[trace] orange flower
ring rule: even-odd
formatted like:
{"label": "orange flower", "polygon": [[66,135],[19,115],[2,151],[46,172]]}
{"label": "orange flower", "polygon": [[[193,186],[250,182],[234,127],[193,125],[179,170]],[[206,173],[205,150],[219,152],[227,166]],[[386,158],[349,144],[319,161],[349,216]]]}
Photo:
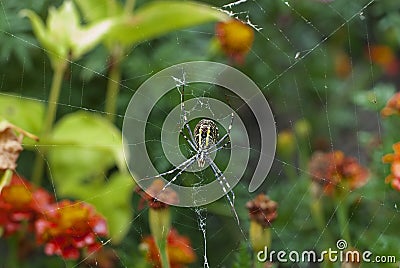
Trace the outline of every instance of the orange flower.
{"label": "orange flower", "polygon": [[[187,266],[185,265],[192,263],[196,260],[196,256],[191,246],[190,240],[186,237],[179,235],[175,229],[171,229],[168,235],[167,240],[167,252],[171,268],[182,268]],[[161,262],[159,256],[159,252],[154,239],[152,236],[147,236],[142,240],[142,245],[147,251],[147,256],[148,260],[152,263],[154,268],[161,268]]]}
{"label": "orange flower", "polygon": [[347,157],[340,151],[333,151],[335,152],[326,153],[318,152],[314,153],[310,161],[309,170],[313,180],[321,186],[324,193],[328,195],[334,194],[338,189],[343,188],[350,190],[356,189],[362,186],[367,182],[368,174],[367,169],[360,165],[356,159],[352,157]]}
{"label": "orange flower", "polygon": [[348,55],[348,54],[343,51],[338,51],[340,52],[336,53],[334,60],[334,67],[336,75],[340,78],[346,78],[348,77],[352,70],[351,60]]}
{"label": "orange flower", "polygon": [[391,165],[391,174],[386,177],[386,183],[391,183],[391,186],[398,191],[400,191],[400,142],[399,142],[393,145],[393,147],[394,153],[390,154],[386,154],[382,159],[383,163],[390,163]]}
{"label": "orange flower", "polygon": [[398,71],[399,67],[399,65],[396,57],[394,52],[393,51],[389,46],[383,45],[371,45],[368,51],[369,52],[369,56],[372,62],[382,67],[388,75],[396,75]]}
{"label": "orange flower", "polygon": [[389,100],[386,105],[381,111],[381,115],[384,117],[390,116],[393,115],[400,115],[400,92],[399,92],[395,94],[394,94]]}
{"label": "orange flower", "polygon": [[254,38],[254,34],[253,29],[249,26],[238,20],[234,19],[226,22],[221,22],[216,25],[216,31],[217,37],[221,46],[222,50],[237,63],[243,63],[245,55],[250,51]]}
{"label": "orange flower", "polygon": [[41,188],[34,188],[28,181],[14,173],[11,180],[10,184],[2,189],[0,196],[0,227],[3,227],[5,235],[10,235],[21,229],[23,225],[22,223],[27,223],[28,230],[33,230],[33,223],[50,205],[53,200],[51,195],[48,192]]}
{"label": "orange flower", "polygon": [[39,244],[45,244],[45,254],[50,255],[56,254],[66,259],[77,259],[80,255],[80,249],[87,248],[90,253],[102,247],[97,238],[108,235],[105,219],[94,211],[94,207],[82,202],[73,202],[66,200],[58,203],[52,204],[51,208],[47,210],[46,214],[35,222],[35,227],[37,238]]}

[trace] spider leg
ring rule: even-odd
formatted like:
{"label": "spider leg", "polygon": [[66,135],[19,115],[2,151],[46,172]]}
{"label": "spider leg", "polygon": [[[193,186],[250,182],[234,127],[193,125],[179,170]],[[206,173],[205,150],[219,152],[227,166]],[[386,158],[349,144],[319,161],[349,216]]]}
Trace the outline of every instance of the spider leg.
{"label": "spider leg", "polygon": [[[188,123],[187,114],[184,103],[184,89],[185,85],[183,82],[182,86],[181,99],[181,110],[183,113],[184,122],[184,126],[185,126],[189,134],[189,135],[191,142],[191,144],[185,134],[184,136],[185,138],[192,147],[197,148],[195,147],[194,147],[196,143],[194,137],[193,133]],[[181,129],[181,133],[183,134],[183,132]]]}
{"label": "spider leg", "polygon": [[190,161],[186,161],[184,162],[188,162],[169,182],[163,187],[161,191],[163,191],[175,181],[180,175],[196,161],[198,156],[197,154],[187,160],[191,160]]}
{"label": "spider leg", "polygon": [[[152,178],[157,178],[161,177],[165,175],[171,174],[182,168],[184,166],[191,161],[195,161],[197,157],[197,155],[193,155],[193,156],[189,158],[174,168],[170,170],[163,173],[159,174],[155,176],[145,178],[142,180],[154,179]],[[188,167],[184,168],[185,169]]]}
{"label": "spider leg", "polygon": [[[240,223],[239,218],[236,211],[234,207],[235,195],[232,189],[228,192],[226,188],[224,187],[226,186],[229,188],[231,188],[227,180],[223,174],[217,166],[212,160],[212,159],[208,157],[209,162],[210,166],[212,169],[217,180],[221,186],[226,196],[231,207],[231,209],[239,225]],[[229,192],[232,196],[232,199],[229,195]]]}
{"label": "spider leg", "polygon": [[226,143],[221,146],[219,146],[216,148],[215,148],[212,150],[209,149],[207,152],[207,154],[211,154],[220,150],[226,148],[226,146],[230,144],[231,141],[229,139]]}
{"label": "spider leg", "polygon": [[183,136],[187,142],[192,148],[193,149],[196,151],[198,150],[191,140],[186,136],[182,130],[180,130],[180,134],[183,135]]}

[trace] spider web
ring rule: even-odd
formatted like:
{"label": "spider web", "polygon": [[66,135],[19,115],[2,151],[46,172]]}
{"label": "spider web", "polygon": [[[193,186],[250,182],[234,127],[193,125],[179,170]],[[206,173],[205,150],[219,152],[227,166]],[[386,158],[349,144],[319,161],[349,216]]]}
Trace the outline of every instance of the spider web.
{"label": "spider web", "polygon": [[[294,130],[296,121],[303,118],[313,123],[313,137],[308,136],[304,144],[296,146],[296,154],[300,156],[314,150],[317,139],[323,137],[322,146],[329,151],[340,150],[359,159],[366,167],[370,163],[362,139],[362,134],[366,131],[372,132],[379,138],[383,137],[379,112],[367,112],[353,103],[346,91],[356,92],[376,85],[379,78],[371,58],[371,45],[377,41],[371,30],[369,19],[375,15],[377,0],[347,1],[343,0],[329,1],[274,1],[239,0],[234,2],[219,3],[219,9],[251,26],[255,31],[256,41],[241,69],[257,83],[273,109],[278,129]],[[190,234],[192,245],[198,257],[197,262],[193,267],[231,267],[243,243],[250,248],[250,242],[247,236],[249,225],[245,202],[253,198],[255,194],[247,192],[248,180],[254,170],[259,154],[259,133],[256,127],[249,129],[251,154],[248,168],[241,181],[234,189],[236,197],[235,209],[241,219],[238,225],[225,197],[205,207],[189,209],[172,207],[174,217],[172,225],[183,234]],[[329,235],[329,231],[336,224],[335,217],[338,205],[327,208],[326,223],[322,230],[315,231],[309,209],[309,190],[304,182],[310,175],[306,169],[299,167],[300,159],[284,159],[277,155],[273,167],[266,180],[258,191],[266,193],[279,204],[278,219],[271,227],[273,239],[272,246],[275,250],[304,250],[318,248]],[[1,26],[1,36],[14,44],[15,50],[2,46],[0,61],[0,83],[1,95],[47,103],[47,99],[51,69],[43,51],[31,36],[17,31],[18,23],[16,18],[9,15],[7,8],[14,8],[8,1],[0,0]],[[180,30],[157,40],[144,42],[126,55],[124,66],[126,71],[121,82],[120,106],[125,107],[136,88],[160,69],[185,61],[200,60],[225,61],[207,50],[209,40],[214,36],[213,26],[207,25],[192,29]],[[389,189],[374,182],[352,196],[354,200],[347,223],[353,236],[353,246],[377,252],[384,252],[384,238],[395,235],[393,228],[398,222],[399,211]],[[103,86],[107,80],[107,66],[96,57],[105,52],[99,47],[91,55],[78,62],[72,62],[67,77],[70,88],[63,88],[63,98],[58,104],[59,117],[72,111],[83,110],[103,115],[104,94],[88,90],[98,85]],[[159,171],[163,172],[171,168],[171,164],[165,159],[160,137],[162,121],[172,108],[179,104],[179,91],[175,90],[165,96],[155,108],[148,124],[146,140],[153,162]],[[225,101],[225,96],[229,96],[231,106],[252,125],[257,126],[246,104],[228,90],[207,85],[190,85],[185,91],[185,99],[195,99],[205,96]],[[336,42],[340,42],[349,59],[351,69],[347,78],[342,80],[332,78],[332,45]],[[128,226],[121,226],[121,230],[130,229],[128,236],[139,241],[149,233],[146,220],[148,209],[136,210],[134,217]],[[207,183],[214,177],[207,171],[183,174],[178,183],[186,184]],[[127,252],[136,251],[137,243],[122,243],[116,251],[119,252],[119,265],[123,267],[135,267]],[[28,70],[32,67],[27,50],[40,55],[41,61],[35,62],[35,68],[42,68],[42,77],[33,77]],[[218,153],[215,161],[222,170],[229,160],[229,148]],[[188,113],[195,113],[204,109],[212,110],[208,104],[198,100],[198,104]],[[20,62],[17,72],[7,70],[6,65],[15,60]],[[180,149],[186,156],[191,152],[182,137]],[[359,53],[360,40],[364,43],[367,56]],[[117,115],[119,125],[124,118],[124,110],[120,109]],[[377,186],[381,195],[376,198],[369,196]],[[55,197],[58,201],[56,185],[49,176]],[[367,72],[364,78],[358,71],[360,63]],[[383,177],[371,178],[383,185]],[[387,169],[381,169],[382,174],[388,173]],[[22,159],[31,157],[28,152]],[[196,122],[190,122],[192,130]],[[334,237],[342,238],[340,232]],[[295,263],[285,265],[297,267]],[[22,165],[20,170],[29,169]],[[289,27],[299,27],[295,31]],[[112,243],[109,239],[104,245]]]}

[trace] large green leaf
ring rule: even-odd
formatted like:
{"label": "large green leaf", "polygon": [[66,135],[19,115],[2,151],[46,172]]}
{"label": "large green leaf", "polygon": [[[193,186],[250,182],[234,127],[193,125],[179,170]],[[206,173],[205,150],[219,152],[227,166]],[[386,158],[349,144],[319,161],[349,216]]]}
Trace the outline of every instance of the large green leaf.
{"label": "large green leaf", "polygon": [[107,36],[107,40],[119,41],[121,44],[130,45],[161,36],[175,30],[189,27],[213,21],[224,21],[230,19],[228,15],[210,6],[188,1],[154,1],[139,8],[130,15],[126,15],[121,18],[121,23],[114,26]]}
{"label": "large green leaf", "polygon": [[[26,131],[36,135],[40,134],[43,125],[43,121],[45,108],[42,102],[33,100],[25,99],[18,96],[12,96],[0,95],[0,117]],[[28,142],[29,139],[25,140]]]}
{"label": "large green leaf", "polygon": [[48,141],[51,145],[48,154],[51,171],[51,174],[61,195],[69,195],[73,194],[77,191],[76,187],[80,186],[84,183],[92,183],[93,178],[103,175],[112,167],[116,164],[121,171],[126,169],[123,153],[121,132],[112,124],[102,117],[86,112],[78,112],[68,115],[63,118],[56,124],[50,141]]}
{"label": "large green leaf", "polygon": [[[122,134],[115,126],[102,117],[88,112],[75,112],[64,117],[56,124],[49,142],[48,157],[50,165],[50,174],[57,190],[59,196],[75,198],[93,204],[99,212],[106,217],[113,243],[119,242],[125,236],[129,222],[132,216],[132,210],[130,204],[131,195],[134,185],[133,180],[127,171],[123,154],[122,141]],[[109,178],[106,172],[116,164],[120,171]]]}

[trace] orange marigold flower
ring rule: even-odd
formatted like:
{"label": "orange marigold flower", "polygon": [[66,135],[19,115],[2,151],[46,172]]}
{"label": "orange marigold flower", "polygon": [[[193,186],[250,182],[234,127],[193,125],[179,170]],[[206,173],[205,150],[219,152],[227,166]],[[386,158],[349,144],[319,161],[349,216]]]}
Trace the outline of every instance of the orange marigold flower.
{"label": "orange marigold flower", "polygon": [[392,187],[398,191],[400,191],[400,142],[399,142],[393,145],[393,147],[394,153],[384,155],[382,159],[383,163],[390,163],[391,165],[391,174],[387,176],[385,180],[387,182],[385,183],[390,183]]}
{"label": "orange marigold flower", "polygon": [[51,208],[47,210],[46,214],[35,222],[35,229],[37,236],[38,244],[45,244],[45,253],[48,255],[57,255],[61,256],[65,259],[77,259],[80,255],[80,249],[87,248],[88,252],[92,252],[102,247],[99,241],[99,237],[103,237],[108,235],[106,221],[101,215],[97,214],[91,205],[81,202],[74,202],[65,200],[58,203],[52,204]]}
{"label": "orange marigold flower", "polygon": [[221,46],[222,50],[237,63],[243,63],[245,55],[250,51],[254,38],[254,33],[253,29],[249,26],[238,20],[234,19],[226,22],[221,22],[216,25],[216,31],[217,37]]}
{"label": "orange marigold flower", "polygon": [[246,206],[249,212],[249,216],[251,220],[253,220],[257,222],[264,227],[266,227],[270,226],[273,221],[277,218],[277,210],[278,204],[274,201],[270,199],[267,195],[263,194],[258,194],[254,199],[247,202]]}
{"label": "orange marigold flower", "polygon": [[388,100],[388,101],[386,105],[381,111],[381,114],[384,118],[385,117],[393,115],[400,115],[400,92],[399,92],[395,94]]}
{"label": "orange marigold flower", "polygon": [[33,223],[50,205],[53,200],[52,196],[45,190],[41,188],[35,188],[25,179],[14,173],[9,184],[3,188],[0,194],[0,225],[4,230],[5,235],[11,235],[22,228],[23,224],[27,224],[28,230],[33,230]]}
{"label": "orange marigold flower", "polygon": [[341,78],[347,78],[350,74],[352,70],[352,67],[351,60],[347,53],[343,51],[339,51],[341,52],[336,53],[334,60],[334,67],[336,75]]}
{"label": "orange marigold flower", "polygon": [[369,55],[369,56],[372,62],[382,67],[388,75],[396,75],[398,71],[399,67],[398,61],[393,51],[389,46],[383,45],[373,45],[368,49]]}
{"label": "orange marigold flower", "polygon": [[356,159],[352,157],[346,157],[342,151],[335,151],[334,152],[326,153],[318,152],[314,153],[310,161],[309,170],[313,180],[321,186],[324,193],[328,195],[333,195],[339,188],[344,188],[348,190],[354,190],[364,185],[367,181],[368,177],[368,173],[367,169],[360,165]]}
{"label": "orange marigold flower", "polygon": [[[167,240],[167,252],[171,268],[182,268],[196,260],[196,256],[193,249],[192,249],[190,241],[187,237],[179,235],[175,229],[171,229],[168,235]],[[146,249],[148,261],[152,263],[154,268],[161,268],[161,261],[159,255],[160,255],[154,239],[152,236],[148,236],[143,239],[142,243],[142,247]]]}

